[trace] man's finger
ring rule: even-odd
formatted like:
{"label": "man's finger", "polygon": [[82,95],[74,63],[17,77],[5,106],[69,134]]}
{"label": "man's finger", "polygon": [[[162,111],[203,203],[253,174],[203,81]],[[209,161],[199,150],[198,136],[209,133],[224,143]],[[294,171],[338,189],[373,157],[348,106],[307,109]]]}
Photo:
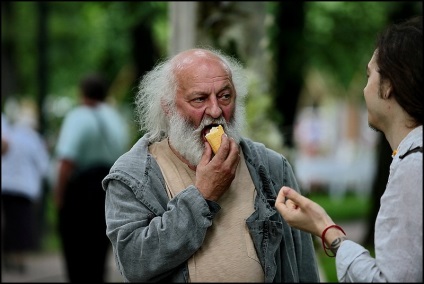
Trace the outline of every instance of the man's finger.
{"label": "man's finger", "polygon": [[282,203],[284,204],[285,202],[285,195],[283,190],[281,188],[277,196],[276,201],[277,204]]}
{"label": "man's finger", "polygon": [[209,163],[211,159],[212,149],[208,142],[205,142],[205,150],[202,156],[200,162],[199,160],[199,165],[204,165],[204,166],[208,164]]}
{"label": "man's finger", "polygon": [[304,197],[296,191],[293,189],[289,187],[285,186],[283,186],[281,190],[284,193],[285,197],[291,200],[296,204],[302,204],[303,202]]}

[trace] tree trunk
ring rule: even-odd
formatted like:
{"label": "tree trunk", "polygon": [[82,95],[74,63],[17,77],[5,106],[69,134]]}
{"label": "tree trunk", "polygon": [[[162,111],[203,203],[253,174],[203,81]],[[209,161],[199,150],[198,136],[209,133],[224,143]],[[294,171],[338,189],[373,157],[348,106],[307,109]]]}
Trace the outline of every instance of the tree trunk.
{"label": "tree trunk", "polygon": [[37,2],[38,14],[38,35],[37,39],[38,53],[38,69],[37,73],[38,77],[38,100],[39,122],[39,126],[38,130],[43,136],[46,128],[47,114],[44,110],[44,103],[48,90],[48,64],[47,60],[48,48],[48,31],[47,27],[48,17],[48,2]]}
{"label": "tree trunk", "polygon": [[16,67],[15,56],[16,44],[14,40],[14,34],[15,10],[14,3],[10,1],[1,1],[2,16],[5,19],[2,19],[3,26],[2,27],[2,37],[1,60],[1,89],[2,111],[4,111],[4,103],[6,99],[17,92],[17,86]]}
{"label": "tree trunk", "polygon": [[275,40],[277,45],[276,51],[276,64],[275,93],[274,99],[276,112],[274,117],[283,136],[285,146],[291,148],[294,146],[293,139],[293,128],[297,106],[303,84],[303,72],[305,56],[303,50],[304,5],[303,1],[296,2],[292,1],[289,2],[280,2],[278,6],[278,11],[276,17],[276,24],[278,27],[278,34]]}

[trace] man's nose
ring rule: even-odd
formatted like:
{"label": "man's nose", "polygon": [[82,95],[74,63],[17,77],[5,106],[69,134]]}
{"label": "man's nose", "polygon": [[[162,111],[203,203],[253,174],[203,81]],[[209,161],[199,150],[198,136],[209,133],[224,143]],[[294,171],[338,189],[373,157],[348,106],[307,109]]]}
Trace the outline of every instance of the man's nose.
{"label": "man's nose", "polygon": [[222,114],[222,110],[220,106],[216,97],[212,97],[214,98],[210,98],[209,104],[206,110],[206,114],[213,118],[219,118]]}

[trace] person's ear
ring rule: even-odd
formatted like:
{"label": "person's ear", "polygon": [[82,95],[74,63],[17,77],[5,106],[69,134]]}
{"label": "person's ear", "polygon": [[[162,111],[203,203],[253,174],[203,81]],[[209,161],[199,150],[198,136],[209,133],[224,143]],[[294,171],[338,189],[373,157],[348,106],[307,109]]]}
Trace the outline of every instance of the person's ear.
{"label": "person's ear", "polygon": [[385,99],[389,99],[391,97],[393,90],[391,83],[388,81],[386,81],[383,85],[383,98]]}
{"label": "person's ear", "polygon": [[169,117],[170,113],[170,107],[168,103],[167,103],[163,100],[161,100],[161,105],[162,109],[165,114],[166,117]]}

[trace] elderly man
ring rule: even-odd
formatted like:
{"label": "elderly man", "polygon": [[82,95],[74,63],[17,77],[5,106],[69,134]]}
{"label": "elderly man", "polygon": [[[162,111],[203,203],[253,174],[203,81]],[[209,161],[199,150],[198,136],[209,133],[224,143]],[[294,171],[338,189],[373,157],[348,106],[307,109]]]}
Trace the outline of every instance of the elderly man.
{"label": "elderly man", "polygon": [[[112,243],[118,267],[126,281],[135,282],[158,281],[181,282],[320,282],[311,234],[290,228],[274,208],[275,199],[279,189],[284,185],[299,188],[291,167],[284,156],[241,136],[240,132],[244,122],[244,109],[243,100],[247,93],[247,85],[241,65],[235,60],[217,51],[202,49],[192,49],[183,52],[159,64],[142,78],[136,100],[141,130],[147,132],[129,151],[118,159],[103,183],[106,194],[106,212],[107,234]],[[215,155],[205,137],[211,128],[219,125],[224,129],[219,150]]]}

